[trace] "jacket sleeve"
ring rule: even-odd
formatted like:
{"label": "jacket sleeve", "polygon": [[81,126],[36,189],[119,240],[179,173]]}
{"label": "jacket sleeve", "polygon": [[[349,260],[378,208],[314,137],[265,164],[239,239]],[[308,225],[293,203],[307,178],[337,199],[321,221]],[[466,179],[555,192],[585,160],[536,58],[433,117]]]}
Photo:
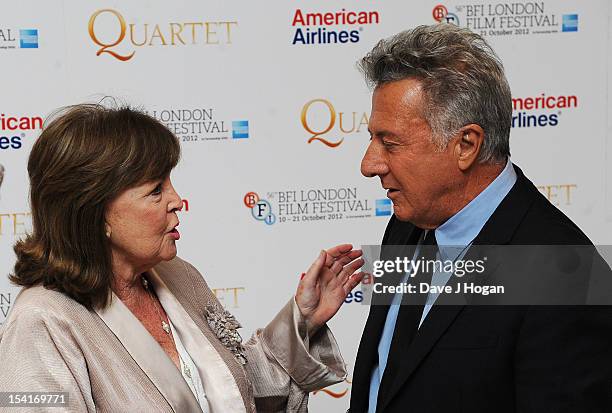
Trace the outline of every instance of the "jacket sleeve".
{"label": "jacket sleeve", "polygon": [[261,412],[307,412],[308,393],[342,381],[346,376],[346,367],[334,337],[328,327],[324,326],[310,338],[305,321],[293,297],[266,327],[258,330],[244,346],[248,362],[244,366],[248,377],[252,384],[257,410]]}
{"label": "jacket sleeve", "polygon": [[[68,395],[65,404],[59,407],[39,406],[26,407],[28,412],[48,413],[71,412],[95,412],[95,407],[91,393],[86,364],[78,347],[69,334],[54,319],[52,315],[38,309],[28,309],[11,318],[10,322],[4,325],[0,333],[0,392],[13,392],[17,393],[30,392],[64,392]],[[1,406],[8,407],[8,396],[5,396]]]}

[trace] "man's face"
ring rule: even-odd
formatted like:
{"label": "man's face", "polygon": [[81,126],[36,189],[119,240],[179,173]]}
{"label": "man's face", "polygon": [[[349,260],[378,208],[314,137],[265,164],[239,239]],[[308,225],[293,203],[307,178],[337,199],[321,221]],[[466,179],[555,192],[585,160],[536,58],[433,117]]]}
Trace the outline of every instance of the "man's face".
{"label": "man's face", "polygon": [[371,141],[361,163],[361,173],[367,177],[379,176],[383,188],[388,190],[387,196],[392,200],[396,217],[403,221],[408,221],[424,229],[436,228],[454,213],[451,196],[462,179],[451,145],[441,152],[432,141],[432,131],[422,114],[424,110],[421,85],[417,79],[406,79],[384,84],[375,89],[372,99],[372,111],[369,124]]}

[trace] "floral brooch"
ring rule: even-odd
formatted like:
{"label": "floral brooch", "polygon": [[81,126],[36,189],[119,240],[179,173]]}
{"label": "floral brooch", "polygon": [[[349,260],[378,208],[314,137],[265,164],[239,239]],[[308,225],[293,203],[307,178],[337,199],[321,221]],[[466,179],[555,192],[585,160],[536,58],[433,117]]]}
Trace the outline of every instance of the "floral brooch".
{"label": "floral brooch", "polygon": [[217,304],[206,306],[205,314],[208,324],[223,345],[233,354],[235,359],[242,365],[246,365],[247,361],[244,348],[242,345],[242,338],[237,330],[241,325],[232,314]]}

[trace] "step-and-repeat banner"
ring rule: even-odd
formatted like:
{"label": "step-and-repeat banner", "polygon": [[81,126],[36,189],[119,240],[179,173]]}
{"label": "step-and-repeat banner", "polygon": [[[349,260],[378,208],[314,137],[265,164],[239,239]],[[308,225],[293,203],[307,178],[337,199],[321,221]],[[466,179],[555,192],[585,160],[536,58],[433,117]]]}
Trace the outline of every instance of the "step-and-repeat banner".
{"label": "step-and-repeat banner", "polygon": [[[503,60],[513,94],[512,158],[550,201],[575,221],[597,243],[612,244],[611,152],[607,137],[611,130],[609,73],[612,68],[610,6],[607,0],[577,1],[408,1],[226,1],[208,0],[172,2],[139,1],[20,1],[0,3],[0,325],[19,291],[5,279],[14,265],[13,243],[31,229],[28,199],[27,158],[47,116],[59,107],[82,102],[127,103],[141,108],[167,125],[180,139],[184,155],[172,178],[184,201],[178,254],[198,267],[223,303],[244,325],[243,337],[270,320],[293,293],[299,277],[321,249],[346,241],[358,245],[379,243],[392,209],[378,181],[360,176],[359,165],[369,140],[367,129],[371,95],[355,65],[380,39],[417,25],[448,22],[472,29],[486,38]],[[313,412],[344,411],[348,406],[354,359],[368,309],[359,291],[349,296],[343,308],[330,323],[349,366],[348,380],[312,395],[310,405]]]}

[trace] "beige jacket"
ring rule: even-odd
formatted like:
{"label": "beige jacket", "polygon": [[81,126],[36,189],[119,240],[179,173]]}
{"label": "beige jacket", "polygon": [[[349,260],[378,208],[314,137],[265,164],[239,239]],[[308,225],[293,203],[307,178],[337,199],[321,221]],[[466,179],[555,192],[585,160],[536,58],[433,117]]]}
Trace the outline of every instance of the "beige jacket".
{"label": "beige jacket", "polygon": [[[114,294],[110,307],[92,312],[63,294],[39,286],[23,290],[18,296],[0,332],[0,392],[68,392],[68,406],[64,408],[50,408],[6,409],[6,411],[59,412],[201,412],[198,403],[178,370],[160,346],[121,301]],[[204,314],[208,305],[219,304],[216,298],[198,271],[186,261],[176,258],[156,266],[150,273],[155,290],[188,352],[197,366],[213,413],[254,412],[307,412],[308,392],[342,381],[346,375],[344,363],[332,333],[326,326],[309,339],[304,321],[293,298],[266,328],[257,331],[245,345],[246,365],[242,366],[211,330]]]}

